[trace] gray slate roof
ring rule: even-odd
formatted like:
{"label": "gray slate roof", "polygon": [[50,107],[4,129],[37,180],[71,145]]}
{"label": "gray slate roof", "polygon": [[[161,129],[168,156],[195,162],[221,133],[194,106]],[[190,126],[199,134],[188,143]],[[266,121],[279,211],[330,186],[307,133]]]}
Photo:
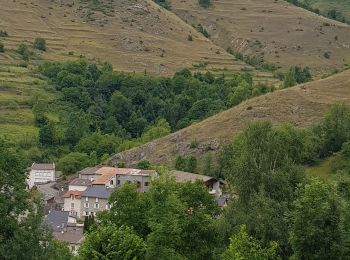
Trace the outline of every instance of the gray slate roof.
{"label": "gray slate roof", "polygon": [[94,187],[89,187],[84,191],[83,191],[81,196],[84,197],[91,197],[104,199],[108,199],[112,191],[112,189],[108,189],[104,187],[106,186],[92,186]]}
{"label": "gray slate roof", "polygon": [[92,182],[90,180],[86,179],[82,179],[76,178],[77,179],[73,179],[69,184],[69,185],[80,186],[87,186],[91,185]]}
{"label": "gray slate roof", "polygon": [[42,164],[37,163],[33,163],[31,167],[32,170],[55,170],[55,165],[54,163]]}
{"label": "gray slate roof", "polygon": [[69,212],[67,211],[63,211],[51,210],[49,214],[48,214],[46,218],[46,222],[51,226],[54,232],[58,232],[62,231],[64,227],[67,227],[69,216]]}

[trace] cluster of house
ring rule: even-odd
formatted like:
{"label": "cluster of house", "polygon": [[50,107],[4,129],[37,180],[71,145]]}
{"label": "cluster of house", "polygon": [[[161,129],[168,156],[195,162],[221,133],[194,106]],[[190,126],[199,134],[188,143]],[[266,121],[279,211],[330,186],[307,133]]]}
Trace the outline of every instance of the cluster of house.
{"label": "cluster of house", "polygon": [[[66,187],[62,186],[58,186],[56,182],[58,175],[55,169],[55,164],[32,164],[27,182],[29,189],[35,187],[44,194],[44,203],[46,204],[47,212],[46,220],[53,230],[53,234],[56,239],[64,241],[68,243],[72,252],[77,252],[79,245],[84,239],[81,219],[87,216],[94,215],[98,212],[111,209],[108,200],[113,190],[120,187],[126,183],[134,183],[139,192],[147,192],[150,186],[150,182],[159,176],[157,172],[153,170],[146,170],[126,168],[119,168],[100,165],[86,168],[78,172],[76,178],[70,181]],[[220,181],[213,177],[178,171],[171,171],[177,182],[193,182],[200,179],[208,188],[209,192],[216,200],[219,206],[225,206],[227,199],[223,197],[220,185]]]}

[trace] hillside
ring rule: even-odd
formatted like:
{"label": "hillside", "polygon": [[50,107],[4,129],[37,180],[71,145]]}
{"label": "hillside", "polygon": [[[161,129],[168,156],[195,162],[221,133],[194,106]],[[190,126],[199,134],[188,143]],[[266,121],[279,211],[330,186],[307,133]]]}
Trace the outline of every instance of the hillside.
{"label": "hillside", "polygon": [[345,0],[339,0],[335,1],[331,0],[303,0],[300,2],[307,3],[313,8],[315,8],[319,9],[320,13],[323,15],[328,16],[330,11],[334,10],[337,12],[332,14],[338,19],[344,17],[344,18],[349,24],[350,20],[350,5],[349,1]]}
{"label": "hillside", "polygon": [[[219,70],[238,71],[249,66],[239,61],[236,61],[222,49],[216,46],[191,27],[173,14],[160,7],[150,0],[93,1],[65,0],[48,1],[44,0],[34,0],[30,1],[2,1],[0,8],[0,30],[8,31],[9,37],[3,39],[6,49],[15,49],[21,42],[25,41],[31,44],[36,37],[44,37],[47,41],[48,52],[42,54],[42,58],[48,60],[60,60],[75,59],[81,55],[104,62],[111,62],[117,70],[142,72],[146,70],[154,74],[170,75],[184,67],[192,67],[193,64],[208,63],[207,69]],[[8,55],[0,55],[0,63],[5,63],[14,58]],[[189,35],[192,35],[193,41],[188,40]]]}
{"label": "hillside", "polygon": [[200,7],[197,0],[185,0],[183,1],[172,1],[172,11],[189,24],[196,26],[200,23],[209,33],[213,42],[225,49],[229,47],[246,55],[257,56],[268,62],[273,63],[285,69],[292,65],[310,66],[314,75],[321,76],[335,69],[340,69],[350,62],[350,47],[348,43],[350,39],[350,26],[315,14],[290,4],[285,1],[263,0],[249,0],[245,1],[233,0],[222,0],[212,1],[212,5],[207,9]]}
{"label": "hillside", "polygon": [[[249,100],[233,108],[209,118],[197,124],[191,126],[180,131],[137,148],[115,155],[111,162],[112,164],[119,160],[124,161],[129,165],[134,164],[141,160],[148,160],[152,163],[157,164],[166,164],[173,167],[173,161],[176,155],[195,155],[198,159],[207,152],[216,152],[224,141],[233,137],[232,136],[246,126],[249,122],[257,120],[269,120],[276,124],[285,122],[302,127],[309,126],[319,121],[329,106],[337,101],[343,101],[350,105],[350,71],[345,71],[332,77],[272,93]],[[195,141],[198,143],[197,148],[191,149],[191,143]]]}
{"label": "hillside", "polygon": [[[37,139],[38,130],[34,125],[34,118],[31,108],[31,101],[36,95],[54,97],[44,80],[38,78],[35,74],[36,65],[45,60],[54,61],[75,60],[82,56],[96,62],[111,62],[116,70],[142,72],[146,70],[151,73],[159,75],[172,75],[181,68],[188,67],[194,71],[203,71],[210,70],[216,74],[224,73],[229,77],[234,72],[249,69],[254,75],[255,81],[263,81],[276,82],[271,73],[254,71],[252,67],[240,61],[234,59],[222,49],[214,44],[173,14],[160,7],[150,0],[98,1],[60,1],[32,0],[34,1],[3,1],[0,7],[0,30],[8,32],[8,37],[0,37],[0,41],[5,44],[5,52],[0,54],[0,135],[22,142],[29,140]],[[35,54],[30,59],[28,68],[23,67],[21,56],[15,51],[22,42],[31,47],[35,37],[43,37],[47,43],[47,52],[30,49]],[[188,41],[188,35],[192,35],[193,41]]]}

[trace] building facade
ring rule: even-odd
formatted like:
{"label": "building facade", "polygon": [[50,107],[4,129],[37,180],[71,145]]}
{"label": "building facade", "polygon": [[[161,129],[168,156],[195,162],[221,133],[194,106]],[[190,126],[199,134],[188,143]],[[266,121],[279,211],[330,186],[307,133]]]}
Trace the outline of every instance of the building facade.
{"label": "building facade", "polygon": [[70,212],[69,213],[69,215],[75,217],[80,218],[81,216],[81,191],[73,190],[75,191],[69,191],[64,194],[64,211]]}
{"label": "building facade", "polygon": [[108,204],[108,200],[112,192],[112,189],[109,189],[103,186],[94,186],[86,189],[81,195],[81,217],[90,216],[88,215],[93,215],[95,216],[97,212],[105,211],[110,209],[110,205]]}
{"label": "building facade", "polygon": [[53,163],[47,164],[43,164],[33,163],[30,169],[29,176],[27,180],[27,184],[29,189],[30,189],[37,184],[41,184],[50,182],[54,182],[56,179],[56,175],[55,164]]}

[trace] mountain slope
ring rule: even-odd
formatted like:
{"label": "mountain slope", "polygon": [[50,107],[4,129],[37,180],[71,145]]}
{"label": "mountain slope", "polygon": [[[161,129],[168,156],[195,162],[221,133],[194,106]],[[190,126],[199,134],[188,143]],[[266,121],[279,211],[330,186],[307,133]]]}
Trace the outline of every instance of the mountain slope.
{"label": "mountain slope", "polygon": [[[111,163],[114,164],[118,161],[125,161],[127,165],[132,165],[141,160],[148,160],[154,164],[166,164],[173,167],[175,155],[195,155],[198,159],[207,152],[217,152],[221,144],[232,137],[236,133],[244,128],[249,122],[257,120],[269,120],[276,124],[285,122],[302,127],[309,126],[319,121],[326,111],[329,106],[335,102],[340,101],[350,104],[350,71],[345,71],[332,77],[272,93],[249,100],[235,107],[175,133],[142,146],[116,155],[112,158]],[[197,148],[191,149],[191,145],[195,140],[198,144]]]}
{"label": "mountain slope", "polygon": [[[184,67],[192,67],[192,64],[207,62],[208,69],[225,69],[237,71],[248,66],[240,61],[236,61],[222,49],[216,46],[173,14],[160,7],[150,0],[124,0],[116,1],[102,0],[98,1],[62,0],[49,1],[45,0],[33,0],[31,1],[2,1],[0,8],[0,30],[8,31],[9,37],[3,39],[6,49],[14,49],[23,41],[27,41],[30,45],[36,37],[44,37],[47,41],[48,51],[41,56],[46,60],[63,60],[75,58],[83,55],[89,58],[112,63],[117,70],[142,72],[146,70],[152,73],[170,75]],[[8,62],[9,56],[0,55],[0,64]],[[192,35],[193,41],[188,40],[189,35]]]}
{"label": "mountain slope", "polygon": [[222,0],[212,1],[212,6],[207,9],[199,7],[197,0],[185,0],[181,1],[172,1],[172,10],[185,21],[192,25],[200,24],[208,30],[214,43],[226,49],[230,47],[244,54],[258,56],[285,69],[292,65],[310,66],[314,75],[321,75],[335,69],[340,69],[350,61],[350,26],[315,14],[290,4],[285,1],[265,0],[249,0],[245,1],[235,0]]}

